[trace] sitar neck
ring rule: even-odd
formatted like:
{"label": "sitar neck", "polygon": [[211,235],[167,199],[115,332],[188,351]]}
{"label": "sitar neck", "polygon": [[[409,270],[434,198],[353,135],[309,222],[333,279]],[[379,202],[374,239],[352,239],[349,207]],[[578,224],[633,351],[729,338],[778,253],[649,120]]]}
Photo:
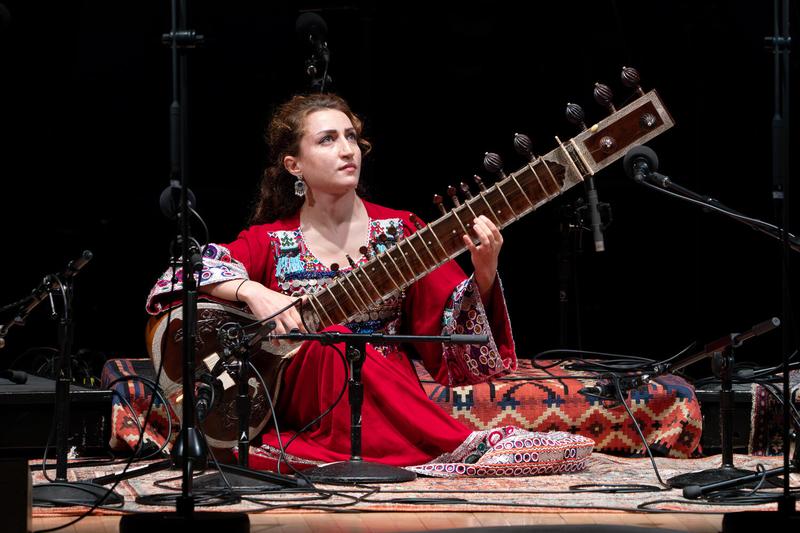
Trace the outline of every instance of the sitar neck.
{"label": "sitar neck", "polygon": [[350,322],[353,318],[366,313],[374,305],[402,292],[416,281],[466,250],[462,235],[470,235],[474,219],[482,215],[493,221],[499,228],[503,228],[540,207],[623,156],[631,146],[644,143],[673,126],[674,122],[655,91],[650,91],[565,143],[556,137],[558,146],[547,154],[533,159],[524,166],[463,202],[428,225],[423,227],[351,270],[340,272],[327,287],[308,297],[306,316],[308,324],[314,323],[320,329],[333,325]]}

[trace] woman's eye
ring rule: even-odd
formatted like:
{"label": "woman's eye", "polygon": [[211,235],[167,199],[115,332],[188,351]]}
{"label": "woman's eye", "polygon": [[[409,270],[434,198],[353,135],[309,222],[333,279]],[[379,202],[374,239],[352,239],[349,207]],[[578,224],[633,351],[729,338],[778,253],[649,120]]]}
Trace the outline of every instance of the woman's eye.
{"label": "woman's eye", "polygon": [[332,140],[332,138],[330,135],[326,135],[320,139],[320,143],[323,143],[328,142]]}
{"label": "woman's eye", "polygon": [[356,133],[351,133],[347,135],[347,137],[348,139],[353,141],[357,140],[357,136]]}

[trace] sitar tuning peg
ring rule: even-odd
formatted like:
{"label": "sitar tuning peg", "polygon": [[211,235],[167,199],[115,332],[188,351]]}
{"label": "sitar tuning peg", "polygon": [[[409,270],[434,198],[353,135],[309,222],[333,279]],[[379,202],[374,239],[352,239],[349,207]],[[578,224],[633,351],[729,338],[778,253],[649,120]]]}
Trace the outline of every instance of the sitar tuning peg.
{"label": "sitar tuning peg", "polygon": [[447,193],[453,203],[455,207],[460,207],[461,203],[457,195],[457,190],[456,188],[452,186],[448,186]]}
{"label": "sitar tuning peg", "polygon": [[472,200],[473,196],[467,184],[461,181],[460,186],[459,186],[462,192],[468,200]]}
{"label": "sitar tuning peg", "polygon": [[491,173],[496,174],[501,178],[505,179],[506,175],[502,169],[503,163],[502,159],[497,153],[486,152],[483,161],[483,165],[486,170]]}
{"label": "sitar tuning peg", "polygon": [[526,158],[530,162],[534,161],[535,157],[532,151],[532,141],[528,135],[516,133],[514,137],[514,147],[517,153]]}
{"label": "sitar tuning peg", "polygon": [[582,131],[586,129],[586,126],[584,121],[585,115],[583,110],[581,106],[577,104],[571,103],[567,103],[565,114],[567,120],[571,123],[579,127]]}
{"label": "sitar tuning peg", "polygon": [[443,204],[443,199],[441,195],[437,194],[435,194],[433,198],[433,201],[436,205],[440,211],[443,216],[447,213],[446,209]]}
{"label": "sitar tuning peg", "polygon": [[632,67],[627,67],[623,66],[621,74],[621,80],[623,84],[627,87],[633,88],[641,95],[645,94],[640,85],[640,76],[638,70]]}
{"label": "sitar tuning peg", "polygon": [[409,219],[415,227],[418,230],[423,228],[423,224],[415,214],[411,213],[409,216]]}
{"label": "sitar tuning peg", "polygon": [[595,83],[593,93],[594,98],[596,102],[607,109],[611,113],[617,112],[613,103],[613,93],[610,87],[601,83]]}
{"label": "sitar tuning peg", "polygon": [[475,182],[479,188],[480,192],[484,192],[488,189],[487,188],[481,177],[476,174],[476,175],[473,176],[474,183]]}
{"label": "sitar tuning peg", "polygon": [[356,263],[349,254],[345,254],[345,256],[351,268],[355,268],[356,267]]}
{"label": "sitar tuning peg", "polygon": [[334,276],[338,276],[339,274],[340,266],[337,264],[339,263],[333,263],[330,265],[330,269]]}

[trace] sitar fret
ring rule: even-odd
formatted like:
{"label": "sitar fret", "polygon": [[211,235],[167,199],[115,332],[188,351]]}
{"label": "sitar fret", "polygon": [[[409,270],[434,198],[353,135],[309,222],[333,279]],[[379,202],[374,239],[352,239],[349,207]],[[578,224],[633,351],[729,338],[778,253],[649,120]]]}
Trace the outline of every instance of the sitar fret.
{"label": "sitar fret", "polygon": [[376,255],[375,259],[378,264],[382,267],[386,274],[388,279],[392,282],[396,288],[398,292],[402,291],[401,287],[397,285],[390,273],[383,262],[382,262],[380,258],[384,255],[382,254],[378,254],[380,255]]}
{"label": "sitar fret", "polygon": [[[403,287],[398,289],[401,290],[410,284],[403,273],[398,266],[396,261],[391,255],[388,250],[383,254],[388,257],[400,276],[403,280]],[[412,281],[414,281],[413,276],[412,277]]]}
{"label": "sitar fret", "polygon": [[[410,238],[406,238],[398,243],[398,248],[401,248],[402,244],[407,244],[411,249],[418,260],[423,271],[428,270],[424,262],[419,254],[411,242]],[[403,253],[404,257],[408,258],[408,254]],[[412,266],[412,271],[414,270]]]}
{"label": "sitar fret", "polygon": [[397,245],[388,251],[389,255],[393,250],[397,250],[400,255],[404,261],[411,275],[411,282],[408,284],[412,283],[418,279],[418,276],[408,260],[407,256],[400,246],[401,241],[398,241]]}
{"label": "sitar fret", "polygon": [[[322,323],[323,319],[323,313],[327,318],[329,326],[335,323],[335,322],[326,311],[324,306],[320,305],[318,310],[318,304],[320,304],[318,297],[315,295],[309,295],[306,301],[311,305],[313,311],[316,315],[319,322]],[[321,308],[322,313],[318,312]]]}
{"label": "sitar fret", "polygon": [[[557,138],[558,147],[547,154],[537,158],[487,189],[481,191],[438,219],[403,239],[351,272],[363,292],[358,291],[351,278],[344,278],[356,293],[353,297],[341,281],[330,284],[309,301],[318,318],[334,322],[340,312],[347,321],[359,310],[356,297],[367,307],[404,288],[467,249],[462,236],[472,230],[472,221],[482,215],[490,217],[500,229],[541,206],[624,155],[624,151],[633,144],[642,144],[675,124],[655,92],[651,91],[564,144]],[[613,150],[609,150],[607,139],[614,141]],[[349,310],[345,297],[352,303],[355,309]],[[367,276],[366,284],[359,276]],[[386,256],[393,267],[388,268]],[[468,224],[464,217],[472,217]],[[337,294],[341,289],[346,295]]]}
{"label": "sitar fret", "polygon": [[335,293],[334,288],[339,287],[345,294],[353,303],[357,311],[357,306],[355,303],[341,284],[337,278],[332,284],[328,286],[328,292],[332,297],[334,302],[344,316],[346,320],[350,315],[342,306],[340,302]]}
{"label": "sitar fret", "polygon": [[425,241],[423,236],[420,233],[421,229],[416,232],[409,239],[410,242],[413,239],[419,240],[422,243],[426,250],[433,260],[433,265],[431,269],[435,267],[438,263],[437,258],[433,254]]}
{"label": "sitar fret", "polygon": [[500,184],[497,185],[493,187],[499,194],[500,194],[502,198],[509,210],[512,216],[512,217],[515,221],[519,219],[518,218],[507,198],[503,191],[501,190],[500,185]]}
{"label": "sitar fret", "polygon": [[535,209],[535,205],[530,199],[523,188],[518,181],[515,175],[512,174],[509,178],[519,189],[520,192],[530,206],[531,210]]}
{"label": "sitar fret", "polygon": [[[378,300],[384,301],[384,297],[380,290],[378,289],[368,273],[366,272],[366,268],[359,269],[372,287],[374,291],[377,296]],[[358,273],[356,271],[356,276]]]}
{"label": "sitar fret", "polygon": [[[495,213],[495,211],[489,203],[484,194],[482,190],[478,196],[483,202],[486,206],[494,221],[497,226],[502,227],[503,223],[499,219]],[[500,214],[499,210],[496,214]],[[477,200],[474,201],[477,202]]]}
{"label": "sitar fret", "polygon": [[348,290],[344,285],[343,281],[347,281],[352,288],[355,294],[362,303],[365,312],[368,306],[361,297],[352,282],[347,275],[344,275],[340,273],[337,277],[340,287],[345,293],[346,297],[352,302],[355,312],[364,312],[360,309],[358,304]]}

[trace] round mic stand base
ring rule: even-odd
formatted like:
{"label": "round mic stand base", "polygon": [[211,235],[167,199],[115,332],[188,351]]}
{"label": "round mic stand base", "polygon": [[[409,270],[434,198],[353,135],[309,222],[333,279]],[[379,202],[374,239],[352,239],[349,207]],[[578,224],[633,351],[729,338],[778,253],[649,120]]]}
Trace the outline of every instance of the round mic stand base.
{"label": "round mic stand base", "polygon": [[416,474],[408,470],[388,465],[351,459],[351,460],[333,463],[314,468],[303,472],[306,478],[315,483],[347,484],[366,483],[388,483],[412,481],[416,478]]}
{"label": "round mic stand base", "polygon": [[193,512],[187,515],[173,513],[153,512],[126,515],[121,518],[119,525],[120,533],[175,531],[190,531],[194,533],[218,533],[222,530],[226,533],[249,533],[250,525],[248,516],[244,513],[214,512]]}
{"label": "round mic stand base", "polygon": [[[735,479],[754,474],[753,471],[736,468],[732,466],[722,466],[722,467],[687,473],[673,477],[667,480],[667,484],[671,487],[676,488],[681,488],[693,485],[705,485]],[[741,486],[750,488],[754,487],[758,484],[757,480],[745,485]]]}
{"label": "round mic stand base", "polygon": [[122,504],[125,500],[115,492],[109,492],[107,488],[103,486],[84,482],[55,482],[32,486],[32,504],[36,506],[49,507],[70,506],[75,505],[94,506],[95,504],[113,506]]}
{"label": "round mic stand base", "polygon": [[[735,468],[733,464],[733,418],[734,414],[733,393],[733,376],[734,360],[733,345],[741,342],[733,342],[737,335],[731,335],[720,339],[712,350],[706,350],[712,354],[712,366],[715,375],[719,376],[721,381],[720,394],[720,430],[722,453],[722,465],[718,468],[688,473],[673,477],[667,480],[667,484],[674,488],[682,488],[692,485],[705,485],[725,481],[755,474],[751,471]],[[757,481],[746,486],[754,487]],[[774,324],[770,320],[766,324]]]}

